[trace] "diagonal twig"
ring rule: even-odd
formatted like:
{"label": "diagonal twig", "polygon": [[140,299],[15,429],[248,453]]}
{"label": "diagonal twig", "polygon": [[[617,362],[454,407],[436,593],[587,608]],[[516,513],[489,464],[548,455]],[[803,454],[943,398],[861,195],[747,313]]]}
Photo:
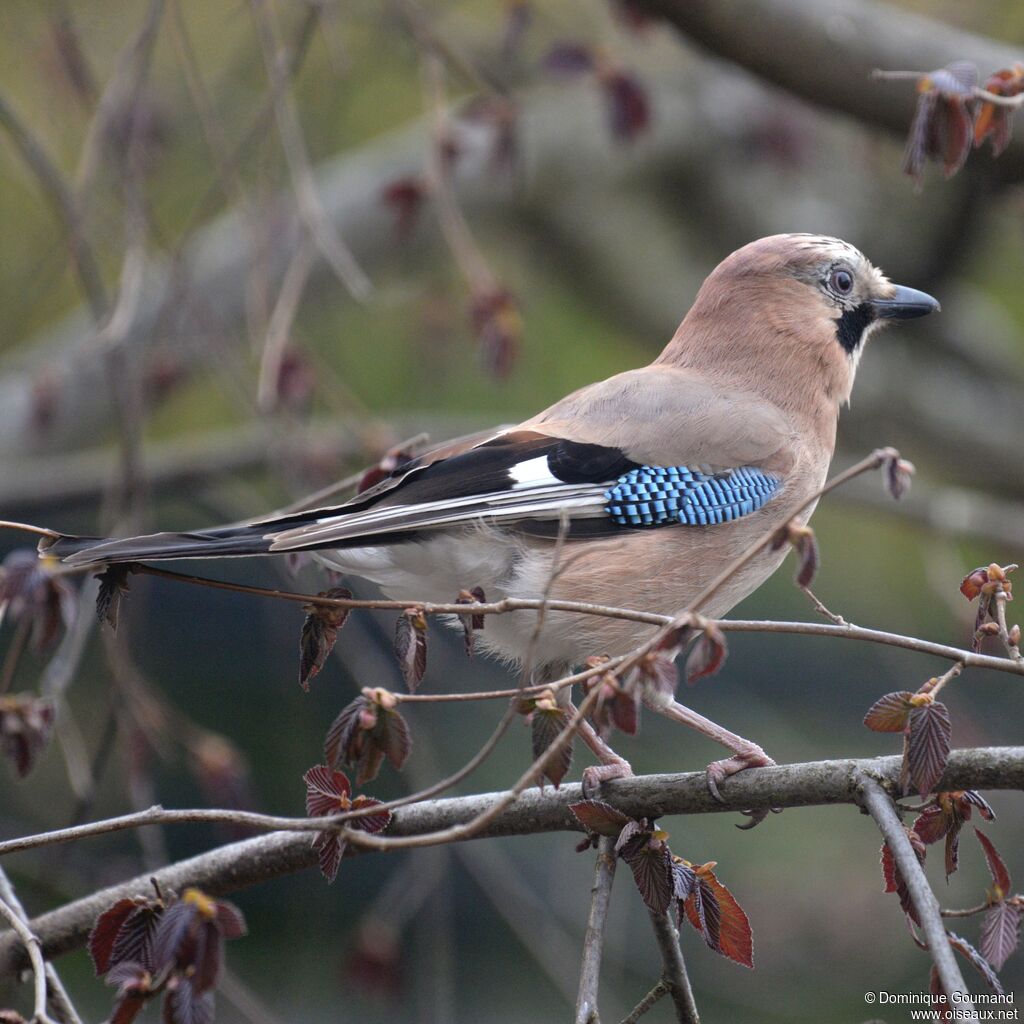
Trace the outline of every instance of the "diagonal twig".
{"label": "diagonal twig", "polygon": [[605,930],[613,881],[616,867],[615,838],[602,836],[598,844],[594,876],[591,892],[591,901],[584,943],[579,985],[575,1011],[575,1024],[598,1024],[598,991]]}

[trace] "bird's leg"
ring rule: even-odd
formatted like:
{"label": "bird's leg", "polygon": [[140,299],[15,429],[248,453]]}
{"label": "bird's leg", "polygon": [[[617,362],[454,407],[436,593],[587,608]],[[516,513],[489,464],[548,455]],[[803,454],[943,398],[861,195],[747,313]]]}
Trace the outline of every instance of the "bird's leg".
{"label": "bird's leg", "polygon": [[[590,723],[585,719],[580,722],[577,732],[584,743],[595,755],[600,763],[584,769],[582,780],[583,794],[585,798],[592,798],[603,782],[613,779],[633,776],[631,764],[613,750],[600,736]],[[546,666],[533,674],[532,682],[553,681],[567,674],[568,666]],[[556,700],[570,715],[575,713],[576,709],[571,700],[571,692],[569,687],[564,687],[557,691]]]}
{"label": "bird's leg", "polygon": [[588,799],[593,798],[602,783],[613,779],[633,776],[633,771],[630,763],[616,753],[600,736],[590,723],[585,720],[580,723],[578,731],[582,740],[599,760],[601,764],[588,766],[584,771],[582,777],[583,796]]}
{"label": "bird's leg", "polygon": [[716,800],[723,801],[717,786],[730,776],[750,767],[770,766],[776,764],[760,746],[728,730],[675,700],[658,695],[645,698],[645,704],[653,710],[672,720],[694,729],[733,751],[733,756],[709,764],[706,771],[708,788]]}

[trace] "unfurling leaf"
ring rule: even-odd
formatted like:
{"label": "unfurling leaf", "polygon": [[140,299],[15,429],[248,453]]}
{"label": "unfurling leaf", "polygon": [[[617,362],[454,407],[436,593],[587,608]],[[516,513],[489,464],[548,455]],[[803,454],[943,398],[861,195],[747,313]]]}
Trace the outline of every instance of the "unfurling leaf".
{"label": "unfurling leaf", "polygon": [[66,629],[73,621],[76,608],[73,592],[64,578],[51,571],[54,559],[40,559],[35,550],[18,548],[8,554],[0,567],[0,606],[6,606],[10,619],[31,625],[33,647],[40,653],[54,643],[62,626]]}
{"label": "unfurling leaf", "polygon": [[916,471],[912,463],[899,457],[898,453],[892,451],[887,456],[883,465],[883,478],[886,489],[894,500],[900,500],[910,489],[913,475]]}
{"label": "unfurling leaf", "polygon": [[1012,889],[1012,883],[1010,874],[1002,858],[989,838],[975,826],[974,830],[978,840],[982,847],[995,889],[990,895],[993,901],[1002,900],[1009,896]]}
{"label": "unfurling leaf", "polygon": [[[486,616],[479,614],[467,614],[459,616],[464,632],[464,643],[467,656],[472,658],[474,650],[474,635],[476,630],[481,630],[485,628]],[[486,602],[485,591],[478,586],[468,590],[461,590],[456,600],[456,604],[482,604]]]}
{"label": "unfurling leaf", "polygon": [[950,177],[962,167],[970,151],[973,140],[973,119],[977,103],[973,95],[979,77],[976,67],[968,62],[955,62],[947,67],[929,73],[921,78],[918,84],[918,101],[904,156],[903,169],[920,187],[926,161],[931,158],[941,161],[945,177]]}
{"label": "unfurling leaf", "polygon": [[170,969],[187,979],[193,995],[200,996],[211,991],[219,981],[223,959],[223,942],[226,936],[223,922],[230,922],[231,938],[245,933],[244,917],[234,905],[211,898],[197,888],[187,888],[179,899],[168,906],[160,917],[153,940],[153,961],[155,975]]}
{"label": "unfurling leaf", "polygon": [[1001,970],[1006,961],[1015,951],[1019,943],[1020,913],[1016,906],[1001,900],[989,907],[982,918],[979,943],[981,953],[996,971]]}
{"label": "unfurling leaf", "polygon": [[975,791],[954,791],[937,794],[933,805],[925,808],[913,824],[913,831],[927,846],[945,838],[945,870],[947,879],[957,870],[959,838],[963,824],[970,819],[975,808],[990,821],[993,813],[987,802]]}
{"label": "unfurling leaf", "polygon": [[117,987],[115,1006],[110,1018],[110,1024],[130,1024],[135,1020],[150,998],[160,990],[154,987],[154,981],[151,972],[137,963],[129,961],[117,965],[111,969],[104,979],[107,984]]}
{"label": "unfurling leaf", "polygon": [[471,297],[470,312],[471,324],[476,337],[483,366],[493,375],[500,378],[506,377],[512,369],[521,347],[523,326],[517,301],[510,291],[501,287],[494,287],[476,293]]}
{"label": "unfurling leaf", "polygon": [[928,797],[942,777],[950,752],[951,723],[948,709],[941,702],[933,701],[913,708],[910,713],[905,747],[904,770],[917,792],[923,797]]}
{"label": "unfurling leaf", "polygon": [[1003,993],[1003,987],[988,961],[968,942],[961,937],[952,932],[947,932],[950,944],[955,950],[959,952],[975,967],[992,990],[999,994]]}
{"label": "unfurling leaf", "polygon": [[605,802],[597,800],[586,800],[568,805],[569,809],[580,823],[590,832],[609,837],[616,837],[620,835],[624,827],[630,820],[627,815]]}
{"label": "unfurling leaf", "polygon": [[24,777],[32,768],[38,756],[48,743],[51,733],[55,715],[54,705],[50,700],[30,693],[0,696],[0,750],[12,762],[19,777]]}
{"label": "unfurling leaf", "polygon": [[[992,158],[998,157],[1006,148],[1011,138],[1013,109],[982,100],[974,126],[974,145],[979,148],[987,137],[991,139]],[[986,92],[1007,97],[1017,96],[1024,91],[1024,66],[1018,63],[1011,69],[1003,69],[996,72],[987,79],[983,87]]]}
{"label": "unfurling leaf", "polygon": [[[884,893],[895,892],[898,896],[902,909],[912,921],[920,926],[918,915],[911,898],[910,893],[893,853],[887,842],[883,842],[880,858],[884,882]],[[923,864],[926,857],[926,847],[921,838],[912,830],[905,830],[919,863]]]}
{"label": "unfurling leaf", "polygon": [[650,99],[646,88],[637,76],[623,68],[613,67],[601,71],[599,78],[606,100],[610,131],[614,141],[632,143],[649,128],[651,119]]}
{"label": "unfurling leaf", "polygon": [[[333,771],[326,765],[317,765],[307,771],[303,778],[307,788],[306,803],[307,814],[311,817],[323,817],[373,807],[380,806],[380,801],[362,796],[350,799],[351,787],[343,772]],[[317,853],[320,869],[329,883],[334,882],[347,843],[337,831],[318,832],[312,846]],[[351,818],[346,824],[348,828],[376,834],[386,829],[391,819],[390,811],[383,810],[379,812]]]}
{"label": "unfurling leaf", "polygon": [[813,530],[807,526],[798,526],[788,522],[776,532],[772,539],[771,550],[779,550],[788,542],[796,553],[798,562],[794,580],[797,585],[805,590],[813,581],[818,569],[820,561],[816,539]]}
{"label": "unfurling leaf", "polygon": [[576,75],[594,70],[596,61],[592,50],[584,44],[571,41],[559,41],[552,46],[542,60],[542,67],[548,72],[559,75]]}
{"label": "unfurling leaf", "polygon": [[686,916],[702,935],[710,948],[733,961],[749,968],[753,968],[752,932],[748,918],[727,887],[718,880],[709,864],[695,868],[695,884],[682,906]]}
{"label": "unfurling leaf", "polygon": [[[664,833],[643,830],[636,832],[630,830],[628,839],[624,844],[620,838],[617,849],[632,871],[638,889],[644,902],[651,911],[661,914],[666,913],[672,901],[675,888],[675,879],[671,853],[664,839]],[[626,828],[622,834],[626,836]]]}
{"label": "unfurling leaf", "polygon": [[889,733],[904,732],[907,727],[913,706],[910,701],[914,694],[909,691],[900,691],[887,694],[877,700],[867,712],[864,719],[864,725],[873,731]]}
{"label": "unfurling leaf", "polygon": [[673,896],[680,901],[685,901],[693,891],[697,883],[697,876],[692,866],[681,858],[673,856],[672,860],[673,882]]}
{"label": "unfurling leaf", "polygon": [[[570,717],[567,709],[558,706],[551,700],[539,701],[531,715],[532,747],[534,760],[539,760],[567,726]],[[571,740],[562,745],[560,749],[553,757],[549,758],[544,769],[544,774],[557,789],[570,768],[573,752]]]}
{"label": "unfurling leaf", "polygon": [[153,935],[165,905],[161,901],[138,897],[118,900],[98,917],[89,935],[88,948],[97,976],[103,976],[118,965],[128,962],[136,964],[148,971],[153,970]]}
{"label": "unfurling leaf", "polygon": [[382,201],[391,209],[395,217],[395,225],[394,230],[396,238],[401,241],[408,239],[416,225],[419,212],[428,193],[426,182],[420,177],[409,176],[395,180],[384,187],[381,194]]}
{"label": "unfurling leaf", "polygon": [[628,735],[635,735],[638,729],[640,708],[640,694],[638,686],[625,686],[610,672],[584,684],[586,692],[594,685],[600,687],[601,691],[591,714],[592,721],[599,734],[605,738],[615,728]]}
{"label": "unfurling leaf", "polygon": [[112,631],[116,632],[122,599],[129,592],[130,586],[128,581],[132,568],[131,564],[112,565],[96,575],[99,585],[96,601],[96,612],[100,621],[108,624]]}
{"label": "unfurling leaf", "polygon": [[708,623],[699,637],[686,661],[686,677],[688,685],[692,685],[700,679],[717,673],[727,657],[727,643],[724,633],[715,625]]}
{"label": "unfurling leaf", "polygon": [[326,737],[324,751],[326,763],[334,769],[339,763],[357,767],[356,785],[360,786],[377,776],[381,762],[385,757],[398,771],[402,768],[411,750],[412,743],[406,722],[395,707],[395,699],[388,691],[367,689],[343,709],[332,724]]}
{"label": "unfurling leaf", "polygon": [[[345,623],[350,613],[350,609],[316,603],[303,605],[306,615],[300,637],[300,684],[308,693],[310,680],[319,673],[336,642],[338,633]],[[341,586],[320,592],[317,596],[334,600],[352,598],[352,592]]]}
{"label": "unfurling leaf", "polygon": [[984,585],[989,582],[988,568],[983,566],[975,569],[963,578],[959,589],[968,601],[972,601],[982,594]]}
{"label": "unfurling leaf", "polygon": [[426,671],[427,647],[426,635],[427,625],[422,609],[409,608],[397,619],[394,644],[395,650],[404,679],[410,692],[415,692]]}

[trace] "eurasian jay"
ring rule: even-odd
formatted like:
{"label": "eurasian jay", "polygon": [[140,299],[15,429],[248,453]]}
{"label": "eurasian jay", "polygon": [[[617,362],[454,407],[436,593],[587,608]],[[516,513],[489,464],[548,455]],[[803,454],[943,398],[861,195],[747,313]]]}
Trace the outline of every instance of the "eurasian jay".
{"label": "eurasian jay", "polygon": [[[786,522],[823,484],[832,457],[840,408],[848,401],[865,341],[886,320],[920,317],[939,308],[935,298],[892,283],[855,248],[839,239],[805,234],[781,234],[756,241],[731,254],[707,278],[676,333],[653,363],[581,388],[527,421],[460,445],[443,446],[400,465],[386,480],[337,506],[208,531],[101,541],[66,538],[43,544],[75,565],[309,551],[334,570],[372,580],[386,595],[409,603],[450,601],[463,589],[481,586],[488,598],[541,598],[551,577],[556,538],[563,536],[562,564],[549,589],[550,597],[671,614],[681,611],[741,552]],[[628,653],[654,629],[638,622],[548,611],[539,636],[533,638],[534,675],[553,679],[591,655]],[[772,763],[760,748],[666,697],[656,709],[729,747],[733,756],[710,767],[712,782],[750,765]],[[477,643],[511,664],[522,662],[536,628],[536,612],[521,611],[490,618]],[[781,563],[786,551],[768,549],[731,578],[698,613],[718,618],[760,585]],[[588,726],[582,734],[606,767],[592,781],[629,770]],[[806,523],[813,504],[797,520]]]}

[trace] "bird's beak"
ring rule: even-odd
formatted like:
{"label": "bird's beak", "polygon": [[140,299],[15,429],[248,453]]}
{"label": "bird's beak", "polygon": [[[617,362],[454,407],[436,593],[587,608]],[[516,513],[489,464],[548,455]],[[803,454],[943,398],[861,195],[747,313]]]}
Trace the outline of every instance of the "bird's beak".
{"label": "bird's beak", "polygon": [[892,296],[886,299],[871,300],[870,305],[877,318],[912,319],[920,317],[940,310],[940,304],[935,298],[924,292],[911,288],[897,285]]}

